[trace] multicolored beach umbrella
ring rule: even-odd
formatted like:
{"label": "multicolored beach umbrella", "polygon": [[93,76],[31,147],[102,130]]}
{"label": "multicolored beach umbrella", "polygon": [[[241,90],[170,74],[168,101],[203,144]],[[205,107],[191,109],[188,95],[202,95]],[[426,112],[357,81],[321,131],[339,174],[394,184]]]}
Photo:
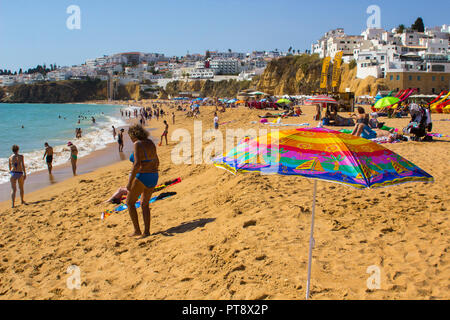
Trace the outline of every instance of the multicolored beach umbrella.
{"label": "multicolored beach umbrella", "polygon": [[334,99],[328,96],[324,95],[320,95],[318,96],[314,96],[310,98],[308,98],[305,102],[305,104],[338,104],[338,102]]}
{"label": "multicolored beach umbrella", "polygon": [[225,156],[214,159],[214,165],[227,170],[234,174],[241,172],[259,172],[265,174],[296,175],[315,179],[313,202],[306,297],[308,300],[309,294],[313,239],[314,217],[317,179],[343,184],[359,189],[385,187],[408,182],[433,182],[433,177],[406,159],[376,143],[359,137],[324,128],[298,128],[289,130],[277,131],[253,139],[245,138]]}

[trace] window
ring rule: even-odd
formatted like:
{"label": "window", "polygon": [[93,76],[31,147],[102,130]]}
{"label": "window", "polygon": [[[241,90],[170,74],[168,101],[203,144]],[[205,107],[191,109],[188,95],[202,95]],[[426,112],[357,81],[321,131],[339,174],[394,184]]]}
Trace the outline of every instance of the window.
{"label": "window", "polygon": [[432,76],[432,81],[435,81],[436,79],[436,77],[434,76]]}
{"label": "window", "polygon": [[407,77],[409,78],[409,81],[412,81],[412,76]]}
{"label": "window", "polygon": [[393,79],[393,75],[390,75],[390,79],[392,82]]}
{"label": "window", "polygon": [[444,76],[442,76],[441,79],[442,82],[446,81],[444,80]]}
{"label": "window", "polygon": [[400,79],[400,75],[397,75],[396,80],[399,81]]}
{"label": "window", "polygon": [[421,76],[417,76],[417,80],[420,81],[421,81]]}

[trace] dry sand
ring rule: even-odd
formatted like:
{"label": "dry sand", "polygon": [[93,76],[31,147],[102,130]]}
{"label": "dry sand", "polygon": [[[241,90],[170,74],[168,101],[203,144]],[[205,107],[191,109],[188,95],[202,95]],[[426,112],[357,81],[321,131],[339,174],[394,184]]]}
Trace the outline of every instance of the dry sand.
{"label": "dry sand", "polygon": [[[126,186],[130,162],[124,161],[25,195],[29,204],[10,209],[10,202],[0,203],[0,299],[304,299],[305,293],[313,182],[305,178],[246,174],[234,176],[209,164],[173,165],[169,158],[176,141],[169,146],[158,147],[160,162],[160,182],[181,176],[183,182],[166,190],[178,192],[176,196],[152,204],[151,237],[139,240],[127,237],[132,230],[131,222],[126,211],[111,216],[103,221],[99,218],[103,209],[115,207],[102,204],[119,186]],[[450,139],[438,138],[434,143],[410,142],[383,145],[416,164],[435,177],[434,184],[412,183],[381,189],[361,191],[329,182],[319,182],[312,270],[312,299],[450,299],[449,239],[449,153]],[[250,123],[259,120],[258,115],[266,112],[239,108],[219,115],[221,122],[237,120],[220,128],[223,133],[228,128],[268,128],[263,125]],[[67,268],[76,264],[80,269],[81,289],[75,290],[67,289]],[[381,272],[381,289],[367,289],[367,267],[377,265]],[[169,137],[176,127],[193,131],[193,120],[185,118],[182,112],[177,112],[177,125],[170,125]],[[286,123],[317,123],[312,121],[313,107],[303,107],[304,116],[282,120]],[[202,109],[203,131],[213,126],[213,107]],[[450,122],[434,121],[434,132],[450,134]],[[386,119],[387,125],[403,128],[408,119]],[[162,133],[162,120],[153,135]],[[433,120],[450,117],[433,114]]]}

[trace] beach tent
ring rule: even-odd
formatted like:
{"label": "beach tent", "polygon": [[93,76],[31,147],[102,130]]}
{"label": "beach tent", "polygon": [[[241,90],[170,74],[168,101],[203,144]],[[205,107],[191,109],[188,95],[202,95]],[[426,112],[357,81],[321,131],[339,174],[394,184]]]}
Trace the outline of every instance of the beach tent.
{"label": "beach tent", "polygon": [[375,97],[375,103],[380,99],[384,98],[383,97],[379,92]]}
{"label": "beach tent", "polygon": [[238,145],[227,153],[224,157],[215,158],[213,162],[216,167],[224,169],[234,174],[241,172],[258,172],[262,174],[295,175],[314,179],[311,224],[309,243],[308,267],[307,276],[306,299],[309,298],[311,275],[312,251],[314,244],[314,236],[315,208],[317,188],[317,179],[346,185],[357,189],[376,188],[385,187],[410,182],[434,182],[433,177],[423,170],[394,152],[372,141],[351,135],[324,128],[298,128],[289,130],[278,131],[252,139],[247,137],[240,141]]}

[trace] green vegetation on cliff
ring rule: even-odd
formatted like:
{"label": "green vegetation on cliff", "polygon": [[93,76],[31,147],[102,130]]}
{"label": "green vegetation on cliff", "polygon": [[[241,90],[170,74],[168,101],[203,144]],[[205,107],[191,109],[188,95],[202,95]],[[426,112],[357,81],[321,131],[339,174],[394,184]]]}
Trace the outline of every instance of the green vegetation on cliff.
{"label": "green vegetation on cliff", "polygon": [[[25,84],[15,85],[7,88],[9,95],[6,99],[0,92],[0,101],[12,103],[59,103],[82,102],[92,100],[102,100],[107,99],[107,92],[106,81],[102,81],[98,79],[90,79],[86,80],[70,80],[54,82],[46,82],[31,84]],[[118,86],[118,94],[115,99],[139,99],[139,84],[129,83],[130,84]]]}

